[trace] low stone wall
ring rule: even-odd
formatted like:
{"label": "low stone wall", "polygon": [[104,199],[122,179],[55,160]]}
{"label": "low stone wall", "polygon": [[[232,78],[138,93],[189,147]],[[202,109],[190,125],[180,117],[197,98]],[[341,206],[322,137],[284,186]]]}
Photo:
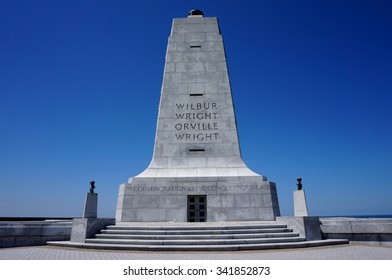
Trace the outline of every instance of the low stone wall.
{"label": "low stone wall", "polygon": [[298,232],[300,237],[304,237],[307,241],[320,240],[322,239],[320,228],[320,221],[318,216],[300,216],[296,217],[290,216],[283,216],[275,218],[278,223],[286,224],[288,228],[292,228],[296,232]]}
{"label": "low stone wall", "polygon": [[392,246],[392,218],[320,218],[322,235],[323,239],[342,239],[340,238],[348,239],[352,243],[364,243],[373,245]]}
{"label": "low stone wall", "polygon": [[47,241],[66,241],[70,239],[72,224],[72,220],[45,220],[43,221],[0,221],[0,248],[23,246],[28,246],[45,245]]}
{"label": "low stone wall", "polygon": [[[323,239],[348,239],[352,243],[362,243],[385,246],[392,246],[392,218],[320,218],[321,233]],[[0,221],[0,248],[23,246],[27,246],[46,245],[46,241],[70,241],[72,226],[72,220],[56,220],[34,221],[3,221]]]}

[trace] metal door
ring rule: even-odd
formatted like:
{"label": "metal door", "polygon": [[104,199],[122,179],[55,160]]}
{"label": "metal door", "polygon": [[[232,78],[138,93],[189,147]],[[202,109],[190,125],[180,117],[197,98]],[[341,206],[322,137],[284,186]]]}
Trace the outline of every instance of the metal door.
{"label": "metal door", "polygon": [[187,210],[187,221],[190,222],[206,222],[207,218],[207,204],[206,195],[189,195],[188,197]]}

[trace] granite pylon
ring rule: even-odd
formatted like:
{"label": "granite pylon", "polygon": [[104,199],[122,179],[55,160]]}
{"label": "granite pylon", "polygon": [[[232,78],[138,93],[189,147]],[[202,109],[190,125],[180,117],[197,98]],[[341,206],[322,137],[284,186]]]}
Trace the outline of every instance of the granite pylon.
{"label": "granite pylon", "polygon": [[177,18],[173,20],[171,32],[168,42],[159,109],[154,149],[152,160],[147,169],[120,186],[116,215],[116,222],[187,222],[244,221],[273,220],[280,215],[277,193],[275,183],[268,181],[266,177],[258,174],[249,169],[242,159],[224,46],[217,17],[205,17],[201,11],[192,11],[187,18]]}

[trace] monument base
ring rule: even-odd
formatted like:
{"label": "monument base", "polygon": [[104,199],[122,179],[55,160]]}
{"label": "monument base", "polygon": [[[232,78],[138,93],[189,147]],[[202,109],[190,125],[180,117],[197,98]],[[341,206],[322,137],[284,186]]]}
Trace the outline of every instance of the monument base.
{"label": "monument base", "polygon": [[299,217],[295,217],[285,216],[283,217],[277,217],[276,221],[280,223],[285,224],[290,228],[291,228],[296,232],[298,232],[300,237],[306,238],[307,241],[316,240],[322,240],[320,224],[321,226],[320,220],[318,216]]}
{"label": "monument base", "polygon": [[70,241],[78,243],[85,243],[86,238],[90,238],[94,237],[96,233],[105,228],[106,226],[115,224],[115,219],[111,218],[76,218],[78,219],[73,219],[72,223],[72,227]]}
{"label": "monument base", "polygon": [[233,221],[271,221],[280,215],[276,188],[275,183],[267,182],[263,176],[250,176],[248,177],[180,178],[131,178],[130,182],[120,186],[116,215],[116,222],[202,222]]}

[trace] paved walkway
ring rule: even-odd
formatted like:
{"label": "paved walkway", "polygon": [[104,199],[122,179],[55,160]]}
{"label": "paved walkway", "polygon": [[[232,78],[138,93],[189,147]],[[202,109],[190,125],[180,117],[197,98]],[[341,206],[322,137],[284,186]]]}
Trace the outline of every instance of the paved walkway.
{"label": "paved walkway", "polygon": [[259,260],[356,260],[392,260],[392,247],[385,247],[361,245],[344,245],[340,246],[333,246],[302,249],[276,250],[254,251],[226,252],[142,252],[95,250],[77,249],[52,247],[48,246],[20,247],[0,249],[0,260]]}

